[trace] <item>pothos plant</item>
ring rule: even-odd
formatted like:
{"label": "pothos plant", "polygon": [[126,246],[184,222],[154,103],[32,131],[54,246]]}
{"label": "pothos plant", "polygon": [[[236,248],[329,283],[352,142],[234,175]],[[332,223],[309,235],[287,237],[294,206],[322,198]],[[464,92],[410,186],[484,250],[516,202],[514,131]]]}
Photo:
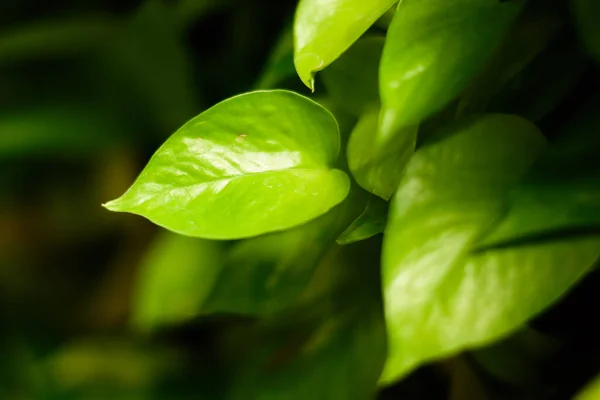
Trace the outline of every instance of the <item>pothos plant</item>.
{"label": "pothos plant", "polygon": [[[600,9],[594,0],[572,0],[566,14],[563,1],[484,0],[300,0],[292,29],[283,35],[256,90],[224,100],[186,123],[159,148],[128,192],[104,205],[108,210],[138,214],[178,235],[162,232],[143,271],[133,319],[140,328],[154,328],[208,314],[233,313],[260,317],[243,338],[256,344],[245,350],[246,362],[233,362],[237,385],[232,385],[232,398],[365,399],[424,364],[493,343],[513,333],[554,302],[591,271],[600,255],[600,99],[593,94],[563,124],[538,126],[566,97],[585,71],[598,71],[576,47],[580,42],[592,59],[600,60]],[[305,95],[273,88],[290,80],[291,59],[300,79],[315,94]]]}

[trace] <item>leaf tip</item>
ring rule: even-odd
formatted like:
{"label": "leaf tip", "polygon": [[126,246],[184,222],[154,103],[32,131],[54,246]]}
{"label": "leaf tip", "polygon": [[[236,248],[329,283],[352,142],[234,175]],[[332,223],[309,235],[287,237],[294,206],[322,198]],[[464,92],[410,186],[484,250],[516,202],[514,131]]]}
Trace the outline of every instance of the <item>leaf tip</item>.
{"label": "leaf tip", "polygon": [[315,89],[314,90],[315,76],[316,72],[321,71],[325,66],[325,62],[318,57],[312,54],[304,54],[302,55],[296,55],[294,62],[295,62],[296,70],[300,78],[305,85],[314,93]]}
{"label": "leaf tip", "polygon": [[102,207],[110,211],[117,212],[123,211],[123,209],[121,205],[120,198],[117,199],[113,200],[112,200],[105,203],[101,204]]}
{"label": "leaf tip", "polygon": [[311,72],[311,73],[306,74],[303,76],[301,75],[300,77],[303,83],[310,89],[311,93],[315,93],[314,82],[315,81],[314,76],[315,74]]}

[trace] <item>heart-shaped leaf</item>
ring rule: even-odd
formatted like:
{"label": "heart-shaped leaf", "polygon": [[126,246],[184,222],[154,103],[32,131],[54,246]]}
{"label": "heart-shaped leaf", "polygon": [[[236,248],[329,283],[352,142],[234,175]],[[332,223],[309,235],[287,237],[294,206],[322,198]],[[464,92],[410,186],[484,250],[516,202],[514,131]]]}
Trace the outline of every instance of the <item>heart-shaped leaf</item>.
{"label": "heart-shaped leaf", "polygon": [[184,235],[216,239],[228,239],[248,237],[293,227],[322,215],[345,198],[351,185],[345,172],[331,168],[338,156],[340,139],[336,121],[330,113],[313,101],[292,92],[278,90],[251,92],[223,101],[185,124],[156,152],[132,187],[121,197],[104,205],[110,210],[128,212],[144,216],[158,225]]}
{"label": "heart-shaped leaf", "polygon": [[502,214],[509,189],[528,168],[544,145],[544,140],[533,125],[516,116],[486,115],[456,124],[417,151],[410,161],[392,204],[384,237],[383,256],[383,285],[389,344],[388,362],[382,380],[389,382],[405,374],[423,362],[455,353],[462,349],[482,345],[509,333],[560,296],[591,266],[600,253],[600,237],[544,242],[477,253],[472,251],[478,237]]}
{"label": "heart-shaped leaf", "polygon": [[457,96],[480,69],[499,44],[521,8],[521,2],[499,2],[495,0],[430,0],[426,1],[406,0],[400,3],[389,30],[383,54],[380,75],[380,93],[383,106],[379,132],[382,141],[398,132],[399,128],[417,124],[441,109]]}
{"label": "heart-shaped leaf", "polygon": [[334,61],[345,51],[380,17],[398,0],[301,0],[297,8],[294,26],[294,41],[295,45],[294,60],[297,72],[302,81],[312,90],[314,90],[314,74],[326,67]]}

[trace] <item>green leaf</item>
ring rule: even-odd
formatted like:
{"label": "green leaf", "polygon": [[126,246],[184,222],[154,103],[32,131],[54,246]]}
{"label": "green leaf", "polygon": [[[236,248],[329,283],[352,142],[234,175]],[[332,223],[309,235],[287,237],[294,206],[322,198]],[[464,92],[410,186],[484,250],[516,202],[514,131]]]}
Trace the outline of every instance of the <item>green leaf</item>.
{"label": "green leaf", "polygon": [[389,30],[382,58],[380,77],[380,93],[383,106],[379,134],[383,142],[400,128],[417,124],[440,110],[456,97],[479,71],[501,41],[521,7],[521,2],[510,1],[501,3],[495,0],[430,0],[426,1],[406,0],[400,3]]}
{"label": "green leaf", "polygon": [[303,400],[307,399],[358,400],[374,398],[377,380],[385,360],[385,329],[381,305],[377,263],[378,247],[363,243],[342,247],[336,246],[336,255],[320,268],[328,270],[325,274],[338,277],[330,283],[334,285],[329,296],[300,308],[231,333],[229,337],[221,336],[233,367],[229,399],[234,400],[250,399],[262,400],[270,399]]}
{"label": "green leaf", "polygon": [[405,167],[415,148],[417,133],[417,127],[404,128],[400,133],[387,142],[385,146],[381,146],[377,141],[377,129],[379,117],[379,110],[374,110],[362,116],[352,132],[349,141],[347,150],[348,154],[348,164],[353,176],[361,187],[385,200],[389,199],[395,191],[400,180]]}
{"label": "green leaf", "polygon": [[270,234],[242,241],[234,245],[229,251],[218,279],[205,306],[205,313],[220,312],[263,315],[272,314],[287,308],[296,301],[308,285],[319,263],[330,249],[341,232],[360,211],[360,205],[364,204],[356,195],[352,195],[341,204],[319,218],[306,224],[287,231]]}
{"label": "green leaf", "polygon": [[576,396],[575,400],[598,400],[600,397],[600,376],[598,376]]}
{"label": "green leaf", "polygon": [[294,41],[295,45],[294,61],[299,77],[314,92],[314,74],[322,70],[334,61],[343,53],[380,17],[397,1],[395,0],[301,0],[297,8],[294,26]]}
{"label": "green leaf", "polygon": [[503,115],[486,115],[456,124],[424,146],[412,157],[392,204],[385,233],[382,259],[384,296],[389,345],[388,359],[382,382],[389,382],[401,377],[420,364],[470,348],[486,344],[508,334],[554,301],[582,276],[600,254],[600,237],[541,242],[483,252],[473,252],[473,245],[481,234],[501,215],[508,191],[528,168],[544,145],[544,140],[535,127],[519,117]]}
{"label": "green leaf", "polygon": [[242,238],[290,228],[322,215],[344,199],[349,191],[350,183],[346,174],[332,167],[338,156],[340,139],[336,121],[329,112],[311,100],[291,92],[277,90],[251,92],[223,101],[185,124],[157,151],[132,187],[121,197],[104,205],[110,210],[134,213],[145,217],[157,224],[175,232],[191,236],[218,239]]}
{"label": "green leaf", "polygon": [[600,24],[600,3],[596,0],[571,0],[571,5],[572,11],[577,21],[580,35],[583,43],[586,47],[589,53],[600,63]]}
{"label": "green leaf", "polygon": [[373,198],[369,200],[364,211],[336,240],[339,245],[344,245],[367,239],[383,232],[386,224],[388,207],[387,202],[377,198]]}
{"label": "green leaf", "polygon": [[221,253],[222,245],[218,242],[192,238],[163,231],[155,240],[141,266],[132,313],[132,317],[134,325],[144,330],[149,330],[166,325],[180,323],[199,315],[206,299],[212,290],[215,280],[221,269]]}
{"label": "green leaf", "polygon": [[379,73],[379,65],[385,40],[383,36],[369,36],[358,40],[352,47],[322,73],[322,79],[328,93],[342,108],[356,116],[360,116],[371,109],[379,107],[378,79]]}
{"label": "green leaf", "polygon": [[600,118],[597,113],[600,106],[600,98],[596,98],[575,115],[571,123],[566,126],[563,133],[546,151],[520,185],[511,192],[508,212],[479,245],[484,247],[500,245],[509,241],[529,239],[550,234],[568,233],[581,233],[582,230],[596,228],[600,233],[600,165],[598,161],[600,154]]}

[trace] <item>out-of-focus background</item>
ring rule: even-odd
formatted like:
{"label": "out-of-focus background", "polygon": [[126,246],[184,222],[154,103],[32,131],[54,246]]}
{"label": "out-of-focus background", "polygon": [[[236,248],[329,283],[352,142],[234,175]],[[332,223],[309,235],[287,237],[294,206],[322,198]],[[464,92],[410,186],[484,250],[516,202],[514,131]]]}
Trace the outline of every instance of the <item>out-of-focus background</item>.
{"label": "out-of-focus background", "polygon": [[164,343],[135,336],[129,329],[130,310],[139,267],[158,230],[144,219],[106,211],[100,205],[124,192],[159,145],[182,124],[214,103],[257,86],[270,52],[293,16],[296,1],[244,0],[111,0],[3,0],[0,4],[0,399],[91,398],[218,398],[193,388],[205,376],[216,377],[201,373],[212,365],[199,360],[188,370],[185,364],[194,353],[188,346],[201,346],[198,358],[211,351],[209,341],[201,341],[205,332],[171,333]]}
{"label": "out-of-focus background", "polygon": [[[295,12],[296,0],[55,0],[1,0],[0,5],[0,399],[224,399],[233,375],[239,351],[259,346],[245,333],[224,337],[224,327],[243,326],[245,319],[221,316],[207,317],[149,335],[132,328],[132,309],[137,303],[141,268],[159,268],[161,262],[191,255],[185,240],[171,244],[171,236],[140,217],[107,212],[100,205],[122,194],[162,142],[187,120],[225,98],[250,90],[278,85],[309,94],[294,73],[289,51],[291,43],[287,30]],[[597,272],[533,324],[564,341],[560,349],[537,332],[523,331],[505,342],[476,355],[483,366],[489,357],[506,361],[501,371],[519,375],[544,398],[564,398],[590,379],[599,360],[597,342],[598,329],[588,317],[598,281]],[[451,396],[449,375],[462,381],[476,381],[459,358],[446,364],[425,367],[380,395],[382,399],[444,398]],[[155,305],[148,301],[137,314],[156,317]],[[280,379],[288,383],[304,378],[294,370]],[[509,386],[496,385],[494,391],[512,399]],[[192,256],[206,259],[219,253],[208,245],[204,254]],[[174,310],[186,313],[190,306],[184,297]],[[270,368],[276,368],[287,356],[278,353]],[[541,354],[552,354],[552,362],[540,366]],[[236,399],[257,398],[240,389]],[[343,380],[322,384],[343,385]],[[262,384],[250,380],[246,386]],[[183,258],[179,266],[191,262]]]}

